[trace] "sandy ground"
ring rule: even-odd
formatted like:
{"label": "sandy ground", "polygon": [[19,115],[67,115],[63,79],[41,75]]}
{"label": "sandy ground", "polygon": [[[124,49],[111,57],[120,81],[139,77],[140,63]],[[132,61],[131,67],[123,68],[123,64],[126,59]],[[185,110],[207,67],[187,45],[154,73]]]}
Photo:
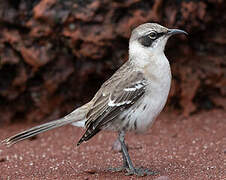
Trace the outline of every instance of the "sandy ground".
{"label": "sandy ground", "polygon": [[[226,163],[225,159],[226,153],[226,113],[221,110],[213,110],[215,111],[204,112],[194,115],[188,118],[179,117],[173,114],[162,113],[152,128],[146,134],[138,135],[131,133],[127,134],[126,141],[129,146],[129,151],[134,164],[139,167],[141,166],[149,168],[159,174],[151,176],[140,177],[146,179],[176,180],[187,179],[212,179],[221,180],[226,179]],[[70,126],[66,126],[42,134],[32,140],[27,140],[8,148],[0,146],[0,179],[98,179],[137,179],[138,177],[134,176],[125,176],[124,173],[114,173],[107,170],[107,168],[120,166],[122,162],[121,153],[112,150],[112,146],[117,136],[114,132],[101,132],[88,142],[83,144],[78,147],[75,146],[76,142],[85,130]],[[29,124],[27,125],[17,124],[6,127],[0,127],[0,139],[3,139],[35,124]]]}

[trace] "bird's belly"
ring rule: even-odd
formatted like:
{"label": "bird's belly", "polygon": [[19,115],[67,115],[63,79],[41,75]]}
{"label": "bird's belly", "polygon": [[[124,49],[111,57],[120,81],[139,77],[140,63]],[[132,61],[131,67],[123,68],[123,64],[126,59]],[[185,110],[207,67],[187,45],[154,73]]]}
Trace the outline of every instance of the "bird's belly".
{"label": "bird's belly", "polygon": [[[162,110],[165,104],[167,99],[168,93],[167,94],[160,96],[161,95],[156,95],[153,99],[153,96],[148,96],[145,98],[144,99],[142,105],[138,108],[137,113],[136,113],[133,115],[133,119],[136,119],[137,122],[137,126],[136,130],[139,131],[144,131],[148,129],[153,123],[155,119]],[[145,107],[146,105],[146,109]]]}
{"label": "bird's belly", "polygon": [[147,130],[153,123],[155,119],[165,106],[167,99],[170,87],[170,80],[169,83],[165,84],[164,87],[158,87],[158,86],[149,88],[152,90],[145,95],[136,103],[120,116],[117,125],[119,122],[122,126],[115,126],[120,127],[120,130],[143,132]]}

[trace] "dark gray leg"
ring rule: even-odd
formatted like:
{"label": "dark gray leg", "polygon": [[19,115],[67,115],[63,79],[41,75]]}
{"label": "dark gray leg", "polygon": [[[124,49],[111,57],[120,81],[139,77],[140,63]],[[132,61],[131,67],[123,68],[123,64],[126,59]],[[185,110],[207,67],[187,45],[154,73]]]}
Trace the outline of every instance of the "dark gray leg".
{"label": "dark gray leg", "polygon": [[118,168],[110,168],[109,170],[114,172],[127,171],[126,175],[135,175],[140,176],[149,175],[153,175],[157,174],[156,172],[152,172],[147,169],[141,168],[135,168],[133,165],[127,149],[124,139],[125,139],[125,135],[124,131],[120,131],[119,134],[118,139],[121,145],[121,148],[123,160],[123,166]]}
{"label": "dark gray leg", "polygon": [[123,164],[127,171],[127,174],[125,175],[136,175],[140,176],[149,175],[153,175],[157,173],[153,172],[152,172],[147,169],[139,168],[134,168],[134,167],[131,160],[124,141],[125,137],[125,133],[122,131],[123,132],[119,132],[119,140],[121,144],[122,151],[123,157]]}
{"label": "dark gray leg", "polygon": [[123,132],[119,132],[119,140],[121,144],[123,159],[123,163],[124,167],[128,167],[129,170],[135,171],[135,169],[130,158],[126,145],[124,141],[125,137],[125,133]]}
{"label": "dark gray leg", "polygon": [[[110,171],[115,172],[128,171],[129,168],[125,154],[123,153],[122,146],[120,138],[120,133],[119,131],[118,139],[120,143],[121,149],[123,160],[123,165],[121,167],[113,168],[109,168]],[[125,144],[126,151],[128,151],[126,146]],[[124,139],[123,142],[124,144]]]}
{"label": "dark gray leg", "polygon": [[[130,167],[128,166],[126,158],[122,150],[123,163],[123,167],[128,168]],[[126,148],[127,148],[127,147],[126,146]],[[127,150],[128,152],[128,149]]]}

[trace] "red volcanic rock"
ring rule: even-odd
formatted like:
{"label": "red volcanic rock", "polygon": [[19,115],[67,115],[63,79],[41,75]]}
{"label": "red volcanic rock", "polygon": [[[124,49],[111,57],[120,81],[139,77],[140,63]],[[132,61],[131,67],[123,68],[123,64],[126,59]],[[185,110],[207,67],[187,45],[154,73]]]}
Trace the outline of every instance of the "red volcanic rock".
{"label": "red volcanic rock", "polygon": [[45,47],[41,47],[33,48],[35,47],[29,48],[21,47],[20,51],[23,58],[25,62],[36,69],[37,67],[37,69],[42,66],[44,66],[47,62],[51,60],[48,56],[49,55],[47,51],[48,47],[47,48]]}
{"label": "red volcanic rock", "polygon": [[128,39],[133,28],[142,23],[149,22],[157,22],[171,28],[180,28],[185,30],[189,33],[189,37],[178,36],[170,40],[166,48],[166,54],[170,61],[173,72],[172,88],[167,107],[175,109],[187,116],[202,109],[225,108],[226,88],[226,58],[225,49],[226,41],[225,30],[226,26],[225,3],[219,0],[197,1],[179,1],[175,2],[159,0],[154,1],[142,0],[130,0],[123,2],[119,1],[99,0],[92,1],[88,0],[65,1],[47,0],[37,1],[0,1],[0,111],[2,115],[0,122],[9,122],[15,119],[39,121],[45,119],[52,119],[63,115],[80,105],[89,100],[100,86],[128,57]]}

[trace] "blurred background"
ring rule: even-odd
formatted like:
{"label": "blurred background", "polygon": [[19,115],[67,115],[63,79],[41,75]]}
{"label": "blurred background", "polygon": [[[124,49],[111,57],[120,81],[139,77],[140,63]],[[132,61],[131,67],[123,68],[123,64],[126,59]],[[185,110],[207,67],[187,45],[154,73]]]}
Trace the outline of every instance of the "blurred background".
{"label": "blurred background", "polygon": [[131,30],[138,25],[147,22],[156,22],[170,28],[179,28],[188,32],[190,36],[176,36],[169,40],[166,49],[166,55],[170,61],[172,69],[173,79],[170,95],[165,111],[186,116],[203,111],[212,110],[217,108],[226,109],[226,15],[226,3],[222,0],[208,0],[204,1],[188,0],[132,0],[122,1],[116,0],[112,1],[107,0],[0,0],[0,124],[4,124],[19,121],[36,122],[52,120],[64,115],[91,99],[102,83],[112,75],[128,58],[128,40]]}

